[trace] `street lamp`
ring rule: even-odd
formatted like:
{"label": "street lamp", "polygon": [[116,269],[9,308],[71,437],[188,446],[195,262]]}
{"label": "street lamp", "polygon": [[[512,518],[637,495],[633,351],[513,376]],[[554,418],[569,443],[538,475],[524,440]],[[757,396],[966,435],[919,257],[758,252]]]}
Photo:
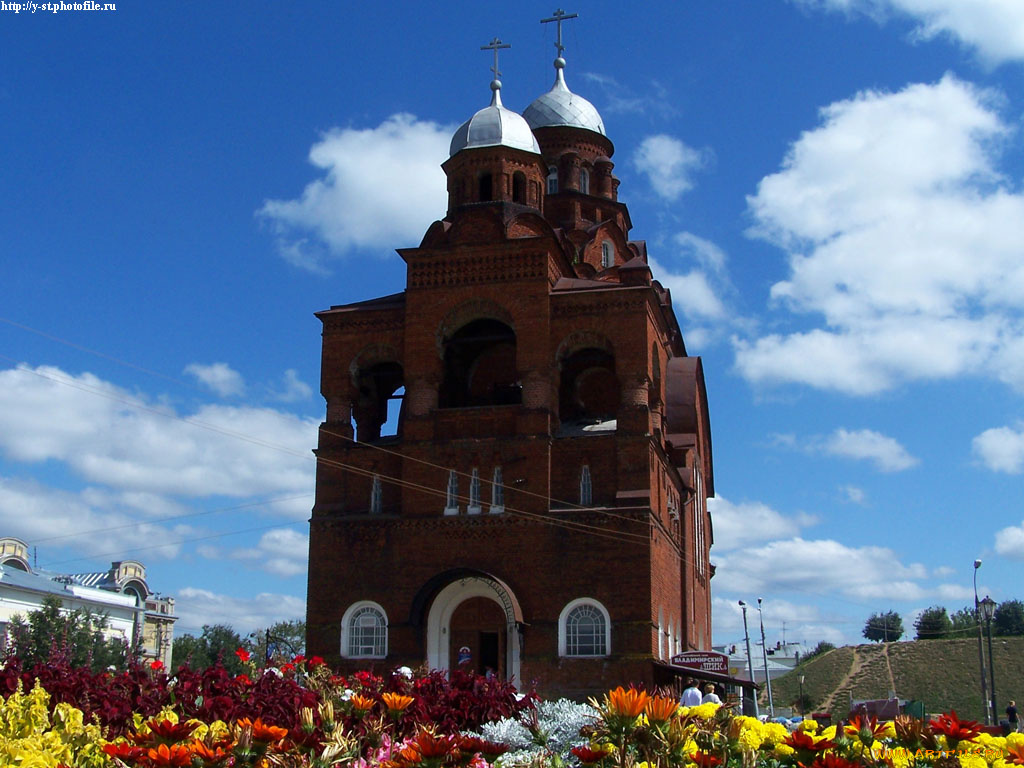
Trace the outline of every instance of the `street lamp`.
{"label": "street lamp", "polygon": [[982,627],[977,589],[977,572],[983,562],[979,559],[974,560],[974,585],[975,617],[978,633],[978,649],[981,685],[981,696],[984,712],[985,725],[991,725],[990,713],[989,708],[983,647]]}
{"label": "street lamp", "polygon": [[759,613],[763,660],[766,679],[766,684],[769,702],[769,710],[771,719],[775,718],[770,676],[768,667],[766,645],[762,608],[762,597],[757,599]]}
{"label": "street lamp", "polygon": [[[742,611],[744,627],[746,648],[748,677],[751,683],[754,684],[754,679],[751,650],[747,620],[747,605],[743,600],[739,600],[738,603]],[[758,710],[757,695],[752,696],[753,702],[754,718],[759,717]]]}
{"label": "street lamp", "polygon": [[982,615],[985,620],[988,637],[988,646],[991,704],[991,708],[993,719],[993,724],[998,724],[996,701],[996,695],[994,673],[994,667],[992,651],[992,634],[991,623],[995,614],[996,604],[988,595],[980,603],[980,607]]}
{"label": "street lamp", "polygon": [[799,677],[800,691],[800,699],[799,699],[801,714],[802,716],[806,716],[806,710],[804,698],[804,689],[805,675],[801,674]]}

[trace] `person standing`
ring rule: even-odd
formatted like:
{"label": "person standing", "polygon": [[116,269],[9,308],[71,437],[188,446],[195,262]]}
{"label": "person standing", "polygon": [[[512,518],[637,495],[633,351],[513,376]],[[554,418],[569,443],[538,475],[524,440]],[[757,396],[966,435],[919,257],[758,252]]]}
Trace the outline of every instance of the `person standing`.
{"label": "person standing", "polygon": [[1005,710],[1011,732],[1021,732],[1021,723],[1017,707],[1014,700],[1011,700]]}
{"label": "person standing", "polygon": [[702,704],[702,696],[695,679],[691,678],[687,680],[687,687],[683,692],[682,697],[680,702],[681,706],[691,707]]}
{"label": "person standing", "polygon": [[712,703],[721,705],[722,703],[721,699],[715,692],[715,686],[711,683],[707,683],[704,689],[705,693],[701,702],[703,704]]}

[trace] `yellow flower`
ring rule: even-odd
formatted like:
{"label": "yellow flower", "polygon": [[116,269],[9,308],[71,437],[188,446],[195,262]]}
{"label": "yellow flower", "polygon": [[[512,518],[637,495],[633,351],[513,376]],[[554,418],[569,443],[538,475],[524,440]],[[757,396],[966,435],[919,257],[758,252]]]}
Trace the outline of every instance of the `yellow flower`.
{"label": "yellow flower", "polygon": [[986,761],[982,755],[978,753],[959,753],[959,761],[962,768],[988,768]]}
{"label": "yellow flower", "polygon": [[715,715],[720,706],[721,705],[708,702],[710,703],[703,704],[689,708],[689,715],[697,717],[701,719],[712,719]]}
{"label": "yellow flower", "polygon": [[783,744],[777,744],[774,748],[774,752],[776,756],[780,758],[784,758],[789,756],[793,754],[795,750],[787,745]]}
{"label": "yellow flower", "polygon": [[738,741],[743,748],[756,751],[760,748],[763,741],[760,733],[751,728],[744,728],[740,733]]}
{"label": "yellow flower", "polygon": [[814,719],[806,719],[798,723],[797,730],[813,734],[817,732],[819,725]]}

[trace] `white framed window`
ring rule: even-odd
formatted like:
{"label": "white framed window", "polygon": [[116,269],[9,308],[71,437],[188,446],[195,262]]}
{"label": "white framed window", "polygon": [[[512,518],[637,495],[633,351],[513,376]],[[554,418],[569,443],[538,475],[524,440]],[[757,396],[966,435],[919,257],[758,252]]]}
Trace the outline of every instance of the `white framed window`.
{"label": "white framed window", "polygon": [[500,466],[496,466],[493,471],[492,480],[490,513],[496,514],[504,512],[504,491],[502,469]]}
{"label": "white framed window", "polygon": [[481,510],[480,495],[480,481],[478,468],[473,467],[470,483],[470,497],[467,509],[467,514],[480,514]]}
{"label": "white framed window", "polygon": [[562,611],[559,618],[559,655],[567,657],[598,657],[607,656],[610,652],[610,619],[607,611],[601,603],[591,598],[579,598],[568,603]]}
{"label": "white framed window", "polygon": [[446,491],[446,501],[444,511],[444,515],[458,515],[458,477],[455,470],[450,470],[449,473]]}
{"label": "white framed window", "polygon": [[372,481],[370,501],[370,512],[373,514],[380,514],[382,510],[382,482],[379,475],[374,475]]}
{"label": "white framed window", "polygon": [[606,268],[610,267],[614,265],[614,246],[610,240],[603,240],[601,245],[602,255],[602,266]]}
{"label": "white framed window", "polygon": [[547,194],[556,194],[558,191],[558,172],[556,166],[552,166],[548,168],[547,183]]}
{"label": "white framed window", "polygon": [[695,550],[695,560],[698,574],[704,577],[706,562],[705,537],[705,501],[702,473],[695,465],[694,471],[695,475],[695,491],[692,505],[693,511],[694,538]]}
{"label": "white framed window", "polygon": [[588,465],[583,465],[580,475],[579,492],[580,506],[591,506],[593,502],[591,473]]}
{"label": "white framed window", "polygon": [[388,624],[385,610],[378,604],[371,601],[361,601],[349,606],[342,619],[341,634],[341,656],[348,658],[383,658],[387,656]]}
{"label": "white framed window", "polygon": [[581,167],[579,180],[580,182],[580,192],[584,194],[589,194],[589,186],[590,176],[588,170]]}

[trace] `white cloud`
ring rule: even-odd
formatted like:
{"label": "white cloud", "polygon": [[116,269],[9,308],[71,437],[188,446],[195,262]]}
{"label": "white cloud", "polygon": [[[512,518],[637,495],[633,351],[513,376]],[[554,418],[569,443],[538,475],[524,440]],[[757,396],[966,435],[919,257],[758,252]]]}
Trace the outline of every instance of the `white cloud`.
{"label": "white cloud", "polygon": [[227,554],[229,558],[249,563],[252,567],[257,568],[278,576],[289,577],[305,573],[307,569],[309,542],[309,535],[290,528],[282,528],[265,532],[255,548],[237,549]]}
{"label": "white cloud", "polygon": [[268,200],[257,213],[275,227],[282,255],[294,264],[317,271],[330,256],[342,256],[357,249],[382,248],[389,252],[398,244],[416,245],[431,222],[444,216],[447,207],[446,184],[440,165],[448,156],[448,147],[455,128],[420,119],[408,114],[395,114],[376,127],[367,129],[346,128],[329,130],[310,150],[309,161],[325,175],[307,185],[298,200]]}
{"label": "white cloud", "polygon": [[317,422],[265,408],[208,405],[190,414],[180,414],[123,390],[88,373],[74,376],[54,367],[0,370],[0,451],[15,461],[37,463],[49,460],[63,462],[82,479],[121,491],[191,497],[212,495],[242,497],[265,493],[308,492],[313,486],[314,462],[307,457],[316,440]]}
{"label": "white cloud", "polygon": [[807,5],[822,5],[831,9],[860,12],[882,22],[888,13],[897,13],[911,17],[917,24],[914,36],[924,39],[947,35],[978,52],[983,59],[994,64],[1003,62],[1024,60],[1024,5],[1017,0],[798,0]]}
{"label": "white cloud", "polygon": [[817,594],[839,593],[855,599],[872,599],[883,597],[901,600],[916,599],[928,592],[916,582],[928,576],[925,567],[919,564],[903,565],[891,549],[877,546],[851,547],[833,540],[808,540],[795,538],[787,540],[772,541],[758,547],[749,547],[716,557],[718,591],[745,594],[762,594],[789,591]]}
{"label": "white cloud", "polygon": [[177,591],[175,609],[181,626],[195,631],[188,632],[198,635],[203,625],[227,624],[243,637],[256,629],[268,627],[278,622],[305,618],[305,600],[298,596],[282,594],[261,593],[249,598],[238,598],[195,587],[186,587]]}
{"label": "white cloud", "polygon": [[872,394],[911,380],[948,378],[983,372],[1024,390],[1024,261],[1020,257],[1020,243],[1024,241],[1024,198],[998,173],[997,152],[1010,131],[993,108],[998,97],[948,75],[936,84],[914,84],[897,93],[865,92],[822,109],[822,124],[793,143],[780,171],[763,179],[748,203],[756,222],[750,233],[789,251],[789,277],[771,287],[775,305],[807,318],[822,317],[823,326],[735,341],[738,370],[754,382],[796,382],[857,395]]}
{"label": "white cloud", "polygon": [[718,553],[736,549],[758,542],[796,536],[802,528],[815,524],[817,520],[813,515],[799,514],[793,517],[786,517],[762,502],[733,503],[721,496],[708,499],[708,507],[712,517],[714,534],[714,551],[716,558]]}
{"label": "white cloud", "polygon": [[866,502],[866,495],[863,489],[852,485],[845,485],[840,488],[840,491],[848,502],[859,505],[864,505]]}
{"label": "white cloud", "polygon": [[693,187],[692,175],[705,164],[705,157],[703,152],[690,147],[680,140],[664,134],[657,134],[645,138],[636,149],[632,157],[634,166],[645,175],[657,195],[667,200],[676,200],[686,191]]}
{"label": "white cloud", "polygon": [[283,402],[295,402],[307,400],[312,396],[312,391],[311,387],[299,378],[296,369],[287,369],[283,376],[282,385],[280,389],[274,393],[274,398]]}
{"label": "white cloud", "polygon": [[202,384],[222,397],[233,395],[240,395],[244,393],[245,387],[244,380],[240,373],[232,369],[225,363],[215,363],[208,365],[193,363],[185,367],[185,373],[192,375]]}
{"label": "white cloud", "polygon": [[42,557],[41,566],[71,572],[79,568],[80,563],[56,564],[53,559],[62,549],[70,547],[91,558],[121,559],[121,553],[145,550],[145,559],[163,559],[177,557],[181,547],[175,543],[193,530],[180,524],[169,525],[145,519],[183,513],[182,508],[157,497],[148,497],[149,503],[141,504],[144,494],[114,494],[94,488],[73,492],[46,487],[33,480],[0,476],[0,531],[38,545]]}
{"label": "white cloud", "polygon": [[1024,468],[1024,426],[1018,425],[1016,429],[1006,427],[990,428],[975,437],[972,442],[972,450],[991,471],[1019,474]]}
{"label": "white cloud", "polygon": [[873,462],[878,470],[885,472],[894,472],[908,469],[919,463],[918,459],[909,454],[898,441],[874,431],[866,429],[852,431],[840,428],[827,438],[823,445],[823,450],[829,454],[859,460],[867,460]]}
{"label": "white cloud", "polygon": [[1005,557],[1016,560],[1024,560],[1024,522],[1018,526],[1006,527],[998,532],[995,537],[995,549],[997,553]]}

